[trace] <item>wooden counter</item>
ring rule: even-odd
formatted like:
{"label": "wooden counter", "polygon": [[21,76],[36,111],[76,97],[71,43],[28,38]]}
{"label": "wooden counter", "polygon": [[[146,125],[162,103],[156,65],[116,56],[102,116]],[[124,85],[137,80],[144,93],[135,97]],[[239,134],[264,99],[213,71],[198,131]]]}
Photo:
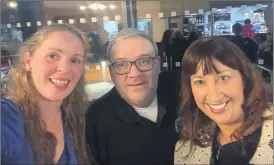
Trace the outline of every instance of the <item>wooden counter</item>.
{"label": "wooden counter", "polygon": [[94,82],[101,82],[105,81],[110,82],[111,80],[109,72],[109,69],[107,65],[106,64],[105,68],[102,68],[102,64],[100,63],[93,63],[95,64],[90,64],[85,66],[86,70],[86,74],[85,75],[86,81],[87,83]]}

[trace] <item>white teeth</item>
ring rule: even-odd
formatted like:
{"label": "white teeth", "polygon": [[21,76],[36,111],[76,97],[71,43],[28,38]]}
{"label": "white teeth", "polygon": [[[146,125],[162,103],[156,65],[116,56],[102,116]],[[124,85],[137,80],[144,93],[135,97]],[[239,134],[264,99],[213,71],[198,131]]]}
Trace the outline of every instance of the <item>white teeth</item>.
{"label": "white teeth", "polygon": [[217,110],[220,109],[224,108],[224,107],[226,104],[226,102],[222,103],[224,104],[216,105],[211,105],[209,104],[210,107]]}
{"label": "white teeth", "polygon": [[65,85],[69,82],[67,81],[65,81],[54,79],[50,79],[51,81],[52,82],[56,85]]}

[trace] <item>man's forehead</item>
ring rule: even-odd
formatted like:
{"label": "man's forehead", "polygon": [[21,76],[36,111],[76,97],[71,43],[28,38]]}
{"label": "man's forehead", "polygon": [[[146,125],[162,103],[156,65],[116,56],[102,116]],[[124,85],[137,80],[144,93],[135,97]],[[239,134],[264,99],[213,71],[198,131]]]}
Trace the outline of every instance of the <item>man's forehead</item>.
{"label": "man's forehead", "polygon": [[114,47],[119,47],[117,48],[123,47],[123,45],[135,46],[142,47],[142,46],[151,47],[153,48],[153,46],[151,42],[147,39],[143,37],[139,36],[131,36],[129,37],[128,37],[121,39],[117,41],[116,42],[113,46]]}
{"label": "man's forehead", "polygon": [[143,38],[139,37],[132,37],[125,39],[121,40],[114,45],[113,46],[111,54],[112,57],[111,58],[115,60],[116,59],[122,58],[129,59],[133,59],[144,56],[150,56],[154,57],[155,55],[155,51],[153,45],[147,40]]}

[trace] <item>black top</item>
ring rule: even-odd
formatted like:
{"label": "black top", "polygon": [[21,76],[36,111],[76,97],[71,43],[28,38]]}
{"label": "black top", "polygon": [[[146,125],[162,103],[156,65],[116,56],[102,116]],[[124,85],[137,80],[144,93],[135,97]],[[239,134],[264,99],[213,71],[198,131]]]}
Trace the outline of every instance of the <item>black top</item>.
{"label": "black top", "polygon": [[257,63],[257,53],[259,49],[259,47],[258,43],[254,40],[253,40],[248,37],[238,36],[234,36],[231,40],[234,44],[238,46],[246,55],[252,63]]}
{"label": "black top", "polygon": [[249,163],[255,153],[259,143],[261,135],[262,128],[258,128],[255,132],[248,136],[247,136],[243,138],[245,139],[234,142],[226,144],[222,146],[219,145],[216,139],[215,140],[213,144],[212,151],[211,164],[214,165],[250,165]]}
{"label": "black top", "polygon": [[177,117],[178,100],[177,95],[180,91],[174,87],[178,87],[180,78],[180,73],[168,72],[161,73],[159,78],[158,89],[158,113],[157,122],[155,123],[141,116],[124,100],[120,97],[115,88],[94,103],[89,107],[86,119],[86,136],[88,145],[93,155],[100,165],[173,165],[175,145],[178,139],[178,135],[175,129],[175,121]]}

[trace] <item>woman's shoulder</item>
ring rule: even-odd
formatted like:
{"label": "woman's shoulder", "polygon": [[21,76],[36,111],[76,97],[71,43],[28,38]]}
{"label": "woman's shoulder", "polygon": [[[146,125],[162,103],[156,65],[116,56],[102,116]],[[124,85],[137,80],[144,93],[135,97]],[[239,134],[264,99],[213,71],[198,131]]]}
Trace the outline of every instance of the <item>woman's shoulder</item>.
{"label": "woman's shoulder", "polygon": [[25,136],[24,125],[24,121],[23,116],[18,107],[11,100],[7,99],[1,99],[1,158],[3,162],[13,162],[15,158],[19,156],[18,154],[22,152],[24,143]]}
{"label": "woman's shoulder", "polygon": [[262,130],[260,140],[258,146],[254,155],[252,158],[250,163],[253,164],[273,164],[273,118],[272,120],[273,114],[273,106],[269,106],[271,107],[267,109],[264,114],[265,119],[262,126]]}
{"label": "woman's shoulder", "polygon": [[175,165],[180,164],[181,164],[185,163],[187,156],[188,152],[190,152],[190,143],[188,142],[184,142],[183,140],[179,140],[176,144],[175,146],[174,157],[174,163]]}
{"label": "woman's shoulder", "polygon": [[[13,133],[17,133],[15,134],[18,135],[18,133],[23,134],[24,132],[24,118],[19,108],[12,100],[8,99],[1,99],[1,128],[2,128],[1,132],[5,134],[3,135],[13,135]],[[7,131],[5,132],[3,131]]]}
{"label": "woman's shoulder", "polygon": [[273,105],[271,106],[267,109],[266,110],[264,114],[264,117],[265,119],[263,123],[262,129],[261,140],[265,139],[270,140],[268,139],[273,139]]}
{"label": "woman's shoulder", "polygon": [[[13,102],[13,101],[9,99],[5,99],[1,98],[1,114],[2,118],[6,118],[5,119],[9,118],[16,119],[14,118],[23,119],[23,116],[18,106],[14,103]],[[9,120],[4,120],[4,121],[8,121]],[[3,122],[3,120],[1,121]]]}
{"label": "woman's shoulder", "polygon": [[265,120],[262,127],[262,131],[259,143],[255,153],[254,154],[253,158],[251,160],[251,164],[273,164],[273,120],[267,120],[269,119]]}
{"label": "woman's shoulder", "polygon": [[1,109],[0,107],[1,115],[1,136],[7,138],[15,136],[16,138],[14,139],[22,139],[24,136],[24,119],[23,115],[18,106],[9,99],[1,99]]}
{"label": "woman's shoulder", "polygon": [[180,140],[176,143],[174,155],[174,163],[175,165],[188,164],[209,164],[209,162],[211,154],[211,146],[203,148],[196,145],[192,145],[190,141],[186,141]]}

